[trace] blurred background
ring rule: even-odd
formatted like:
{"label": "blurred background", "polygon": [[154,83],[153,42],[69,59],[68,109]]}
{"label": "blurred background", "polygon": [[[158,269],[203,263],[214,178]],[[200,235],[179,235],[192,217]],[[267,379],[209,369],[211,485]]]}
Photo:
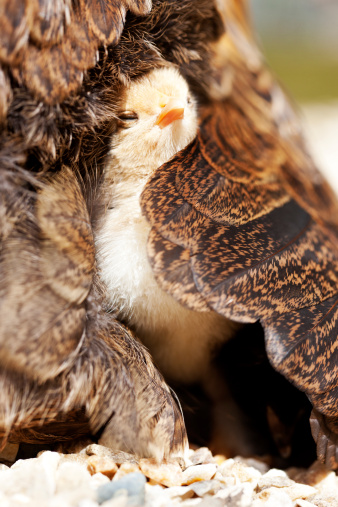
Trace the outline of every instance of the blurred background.
{"label": "blurred background", "polygon": [[325,174],[338,194],[338,0],[251,0],[252,17],[260,45],[268,63],[285,87],[294,98],[299,106],[310,150],[318,166]]}

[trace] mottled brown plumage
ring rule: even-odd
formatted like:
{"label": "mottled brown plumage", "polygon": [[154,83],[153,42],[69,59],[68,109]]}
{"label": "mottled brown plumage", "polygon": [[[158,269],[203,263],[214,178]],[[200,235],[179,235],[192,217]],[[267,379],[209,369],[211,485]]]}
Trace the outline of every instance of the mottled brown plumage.
{"label": "mottled brown plumage", "polygon": [[102,175],[109,141],[116,127],[116,109],[122,85],[156,67],[175,64],[199,99],[201,124],[197,138],[171,161],[159,168],[143,193],[142,206],[152,228],[149,240],[149,255],[158,284],[187,307],[200,312],[211,308],[227,318],[242,322],[261,321],[265,329],[267,353],[273,366],[308,395],[314,407],[312,426],[320,459],[337,468],[337,289],[338,281],[337,200],[308,157],[296,118],[281,89],[264,66],[248,23],[246,1],[173,0],[88,2],[5,1],[0,2],[0,344],[0,433],[3,441],[46,442],[102,432],[102,443],[141,455],[164,456],[183,451],[186,441],[184,424],[177,404],[146,350],[131,333],[101,307],[105,294],[97,275],[92,230],[102,212]]}
{"label": "mottled brown plumage", "polygon": [[[150,2],[61,2],[52,4],[32,0],[23,4],[1,2],[1,22],[4,26],[0,56],[1,101],[0,170],[0,322],[1,388],[0,419],[2,446],[6,441],[41,442],[55,439],[71,439],[89,431],[93,435],[100,430],[102,442],[141,455],[163,456],[185,452],[186,438],[183,420],[176,401],[152,363],[149,354],[134,336],[110,315],[101,310],[102,294],[96,275],[91,227],[100,211],[100,183],[104,157],[116,120],[116,99],[122,84],[156,66],[168,65],[166,59],[185,64],[185,72],[199,80],[208,65],[208,44],[220,34],[221,26],[215,7],[205,0],[199,1],[199,8],[192,17],[191,1],[154,1],[150,12]],[[198,33],[203,20],[206,32]],[[92,72],[83,72],[97,62]]]}
{"label": "mottled brown plumage", "polygon": [[181,414],[160,374],[155,369],[148,353],[127,330],[101,310],[98,287],[94,284],[95,265],[94,246],[89,216],[79,181],[71,170],[64,167],[58,174],[43,181],[35,199],[34,208],[30,209],[27,201],[23,204],[20,218],[2,243],[1,262],[1,370],[0,381],[1,385],[0,418],[2,443],[20,441],[36,443],[57,440],[67,440],[101,430],[101,441],[113,447],[128,450],[140,455],[156,456],[160,459],[170,453],[183,452],[186,438]]}
{"label": "mottled brown plumage", "polygon": [[259,61],[253,72],[248,65],[247,56],[230,31],[220,42],[220,48],[229,49],[226,71],[232,70],[232,94],[220,100],[211,102],[201,110],[201,126],[196,140],[167,164],[158,169],[142,196],[143,209],[153,228],[149,238],[148,251],[157,281],[167,291],[191,309],[199,309],[208,306],[227,318],[242,322],[261,322],[265,330],[267,352],[272,365],[308,396],[315,408],[312,419],[313,435],[318,444],[318,456],[336,469],[338,456],[337,447],[337,351],[338,255],[336,237],[337,202],[332,191],[315,168],[307,153],[296,122],[283,94]]}

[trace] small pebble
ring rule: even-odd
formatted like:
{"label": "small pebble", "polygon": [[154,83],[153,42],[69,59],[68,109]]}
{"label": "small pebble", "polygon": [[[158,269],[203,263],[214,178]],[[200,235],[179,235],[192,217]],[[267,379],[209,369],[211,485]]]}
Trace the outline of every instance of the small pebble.
{"label": "small pebble", "polygon": [[87,463],[89,458],[88,456],[84,454],[78,453],[67,454],[59,453],[60,457],[60,464],[66,462],[74,462],[82,465],[87,468]]}
{"label": "small pebble", "polygon": [[[201,507],[224,507],[224,502],[221,500],[217,498],[213,498],[211,497],[207,499],[203,499],[198,505]],[[230,505],[229,503],[228,505]]]}
{"label": "small pebble", "polygon": [[91,476],[89,484],[91,489],[94,491],[99,487],[110,482],[109,478],[101,473],[97,473]]}
{"label": "small pebble", "polygon": [[113,479],[114,481],[118,480],[126,475],[130,473],[137,472],[142,472],[137,464],[129,463],[123,463],[118,469]]}
{"label": "small pebble", "polygon": [[325,500],[321,498],[315,500],[316,504],[315,502],[316,507],[337,507],[337,503],[336,498],[332,498],[328,500]]}
{"label": "small pebble", "polygon": [[196,482],[190,485],[191,490],[198,496],[200,497],[204,497],[206,495],[211,495],[217,493],[221,488],[220,484],[218,481],[214,480],[208,480],[204,481]]}
{"label": "small pebble", "polygon": [[10,506],[10,502],[9,498],[6,498],[6,497],[0,490],[0,503],[1,507],[12,507]]}
{"label": "small pebble", "polygon": [[278,476],[269,476],[268,474],[264,474],[258,481],[257,486],[258,490],[262,490],[273,486],[275,487],[282,488],[286,487],[291,486],[296,483],[290,479],[286,476],[285,477],[277,475]]}
{"label": "small pebble", "polygon": [[87,462],[88,470],[91,475],[98,473],[105,475],[110,479],[112,479],[118,470],[117,464],[109,458],[93,455],[88,458]]}
{"label": "small pebble", "polygon": [[300,499],[296,501],[296,503],[295,507],[316,507],[316,505],[306,500]]}
{"label": "small pebble", "polygon": [[178,498],[182,500],[185,500],[194,496],[194,492],[191,488],[190,486],[178,486],[174,487],[171,487],[164,490],[164,493],[167,498],[169,498],[173,499]]}
{"label": "small pebble", "polygon": [[266,477],[283,477],[287,478],[288,476],[285,471],[273,468],[272,468],[263,475]]}
{"label": "small pebble", "polygon": [[235,462],[237,461],[242,463],[249,467],[251,467],[257,469],[261,474],[265,474],[269,469],[268,465],[264,462],[253,458],[249,458],[235,457]]}
{"label": "small pebble", "polygon": [[307,485],[294,483],[293,485],[282,489],[285,491],[292,500],[302,499],[306,499],[310,497],[312,497],[317,493],[316,489],[312,487]]}
{"label": "small pebble", "polygon": [[217,481],[223,485],[228,486],[232,486],[236,484],[236,478],[233,476],[226,476],[222,475],[217,469],[217,471],[214,477],[213,476],[213,480]]}
{"label": "small pebble", "polygon": [[215,459],[212,455],[211,451],[206,447],[202,447],[195,451],[193,455],[190,456],[190,460],[192,465],[207,464],[211,464],[209,463],[215,464]]}
{"label": "small pebble", "polygon": [[91,499],[82,499],[84,500],[80,500],[77,506],[78,507],[98,507],[98,503]]}
{"label": "small pebble", "polygon": [[182,485],[188,485],[198,481],[202,481],[209,480],[216,474],[217,469],[217,465],[213,464],[206,464],[204,465],[195,465],[187,468],[182,474]]}
{"label": "small pebble", "polygon": [[223,455],[218,454],[214,456],[214,461],[217,465],[221,465],[226,459],[227,458]]}
{"label": "small pebble", "polygon": [[145,505],[148,507],[165,507],[180,504],[180,499],[171,499],[165,495],[168,491],[173,488],[165,488],[159,485],[150,485],[148,481],[145,485],[145,495],[146,501]]}
{"label": "small pebble", "polygon": [[58,493],[68,491],[72,491],[77,488],[82,488],[86,486],[89,482],[91,477],[89,473],[86,468],[79,464],[75,462],[63,462],[58,468],[56,475],[56,492]]}
{"label": "small pebble", "polygon": [[142,505],[145,500],[145,489],[146,479],[144,475],[140,473],[131,473],[117,481],[113,481],[98,488],[97,493],[97,502],[100,504],[118,496],[126,492],[128,499],[128,505]]}
{"label": "small pebble", "polygon": [[140,469],[145,476],[152,479],[158,483],[168,487],[177,486],[182,485],[183,481],[183,474],[180,466],[175,462],[171,462],[159,464],[153,459],[141,459],[139,462]]}
{"label": "small pebble", "polygon": [[231,458],[226,460],[219,466],[219,471],[226,474],[229,470],[230,472],[233,466],[234,466],[235,460]]}
{"label": "small pebble", "polygon": [[257,499],[252,503],[253,507],[295,507],[291,499],[283,489],[276,488],[272,488],[266,489],[257,495]]}
{"label": "small pebble", "polygon": [[201,505],[202,501],[202,499],[200,498],[193,498],[191,499],[185,500],[183,504],[181,504],[185,507],[194,507],[198,505]]}
{"label": "small pebble", "polygon": [[285,496],[286,494],[288,498],[293,501],[300,499],[305,499],[314,496],[316,493],[316,489],[306,485],[298,484],[294,484],[293,486],[285,487],[286,488],[273,487],[267,488],[260,492],[257,497],[261,499],[268,498],[273,495],[276,495],[277,491],[282,491]]}
{"label": "small pebble", "polygon": [[[127,503],[129,502],[128,497],[124,494],[120,493],[122,494],[116,496],[116,497],[111,499],[107,501],[102,504],[102,507],[128,507],[133,504]],[[135,506],[136,507],[136,504],[134,504]],[[137,507],[139,507],[138,504]]]}
{"label": "small pebble", "polygon": [[86,454],[90,456],[95,455],[103,457],[109,458],[117,464],[130,463],[137,464],[137,460],[134,455],[121,451],[114,452],[114,451],[104,446],[96,444],[91,444],[85,448]]}
{"label": "small pebble", "polygon": [[54,495],[56,487],[56,469],[60,459],[59,454],[48,451],[38,458],[34,458],[25,460],[18,460],[11,468],[3,471],[0,475],[0,489],[6,496],[10,496],[14,493],[25,495],[37,503],[41,503]]}
{"label": "small pebble", "polygon": [[251,482],[257,484],[258,480],[261,478],[261,474],[256,468],[247,466],[247,465],[238,461],[235,461],[231,459],[224,462],[219,468],[219,472],[226,477],[231,476],[235,478],[237,482]]}
{"label": "small pebble", "polygon": [[219,490],[214,497],[226,500],[226,506],[242,507],[251,507],[254,492],[254,488],[252,484],[248,483],[238,484],[234,486]]}

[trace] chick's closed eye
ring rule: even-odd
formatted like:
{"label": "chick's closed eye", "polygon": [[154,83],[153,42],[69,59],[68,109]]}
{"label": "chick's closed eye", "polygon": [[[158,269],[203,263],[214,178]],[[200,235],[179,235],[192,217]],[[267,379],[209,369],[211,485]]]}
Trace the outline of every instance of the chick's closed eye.
{"label": "chick's closed eye", "polygon": [[138,120],[138,116],[136,112],[126,110],[128,111],[121,111],[118,115],[118,126],[123,127],[127,127],[134,123]]}

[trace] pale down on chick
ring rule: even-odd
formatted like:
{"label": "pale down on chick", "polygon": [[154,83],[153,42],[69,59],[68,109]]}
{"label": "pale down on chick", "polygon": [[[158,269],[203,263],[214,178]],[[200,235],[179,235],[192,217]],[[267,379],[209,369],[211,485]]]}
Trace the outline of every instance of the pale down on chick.
{"label": "pale down on chick", "polygon": [[172,68],[163,68],[154,70],[140,79],[133,82],[123,92],[120,107],[120,126],[113,137],[106,167],[106,180],[109,198],[106,212],[96,232],[96,240],[99,272],[108,292],[108,309],[114,312],[135,331],[137,335],[150,350],[161,371],[173,380],[190,382],[202,379],[208,367],[213,347],[233,334],[234,324],[213,312],[195,312],[184,307],[158,286],[149,263],[147,253],[147,239],[151,228],[141,211],[140,196],[147,182],[157,169],[190,143],[196,137],[198,126],[196,101],[191,94],[187,83],[177,70]]}

